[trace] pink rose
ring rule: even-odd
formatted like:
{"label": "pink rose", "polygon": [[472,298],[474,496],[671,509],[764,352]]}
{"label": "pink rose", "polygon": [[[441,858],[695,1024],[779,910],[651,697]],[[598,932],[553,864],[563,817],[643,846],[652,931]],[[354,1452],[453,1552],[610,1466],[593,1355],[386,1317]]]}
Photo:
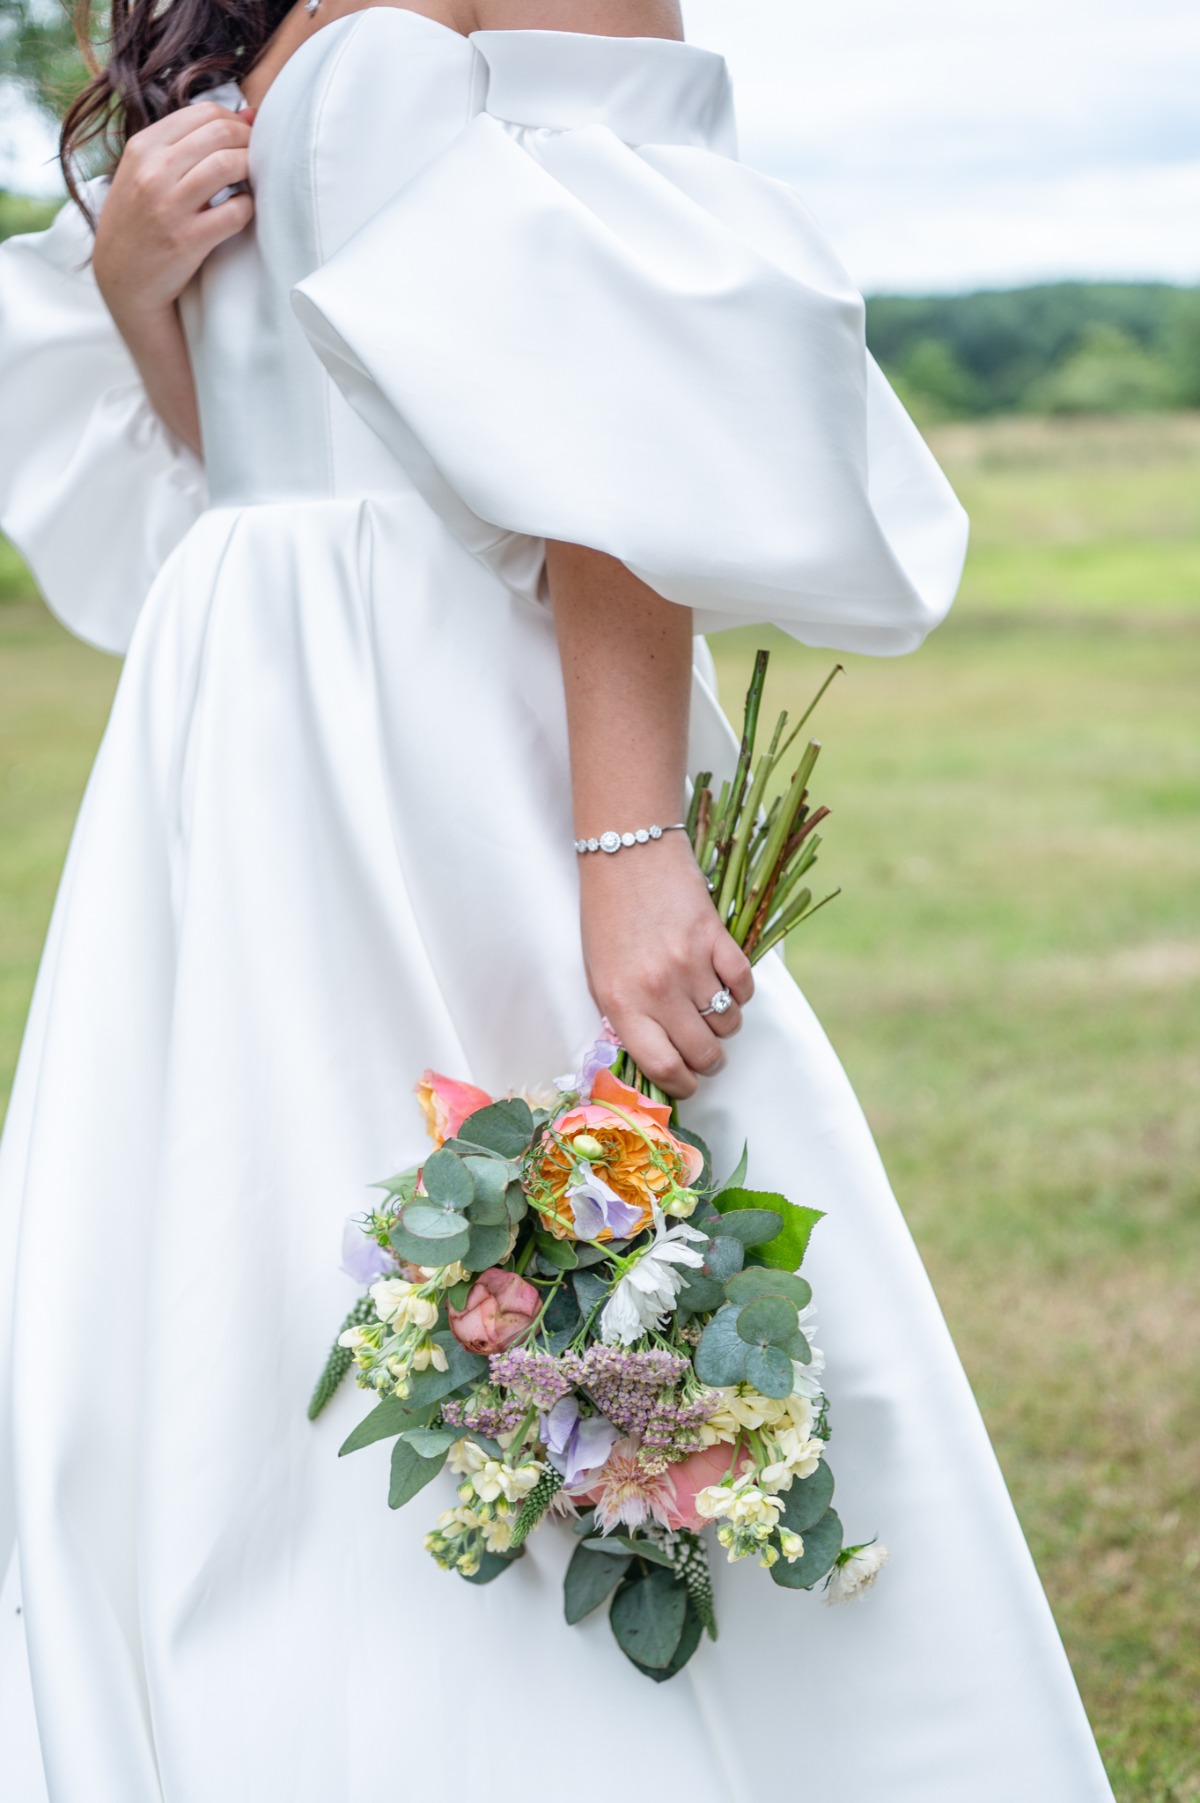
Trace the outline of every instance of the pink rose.
{"label": "pink rose", "polygon": [[466,1118],[493,1101],[488,1094],[476,1086],[455,1080],[426,1069],[415,1088],[427,1129],[435,1147],[439,1147],[448,1139],[455,1137]]}
{"label": "pink rose", "polygon": [[668,1510],[668,1525],[673,1529],[686,1528],[697,1532],[706,1524],[695,1512],[695,1499],[699,1492],[722,1481],[735,1457],[735,1449],[731,1444],[723,1442],[694,1452],[668,1468],[674,1491],[674,1499]]}
{"label": "pink rose", "polygon": [[514,1272],[492,1268],[481,1273],[472,1286],[462,1310],[447,1306],[451,1331],[467,1350],[484,1356],[503,1352],[527,1331],[541,1310],[541,1298],[535,1287]]}

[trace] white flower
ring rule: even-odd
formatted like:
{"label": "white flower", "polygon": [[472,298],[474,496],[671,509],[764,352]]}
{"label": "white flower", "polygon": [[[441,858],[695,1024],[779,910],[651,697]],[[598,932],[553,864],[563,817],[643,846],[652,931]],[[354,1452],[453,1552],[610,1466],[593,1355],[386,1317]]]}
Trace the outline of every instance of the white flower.
{"label": "white flower", "polygon": [[703,1254],[687,1241],[706,1241],[707,1236],[682,1221],[669,1228],[661,1209],[654,1208],[655,1238],[616,1285],[600,1316],[600,1337],[605,1344],[632,1344],[650,1330],[660,1328],[675,1308],[685,1280],[679,1266],[697,1268],[703,1264]]}
{"label": "white flower", "polygon": [[830,1605],[860,1599],[874,1583],[889,1557],[888,1550],[883,1544],[877,1542],[848,1549],[839,1556],[829,1580],[823,1600]]}
{"label": "white flower", "polygon": [[448,1368],[448,1359],[445,1350],[431,1339],[426,1339],[413,1353],[408,1367],[417,1372],[421,1372],[431,1367],[439,1372],[445,1373]]}
{"label": "white flower", "polygon": [[353,1326],[340,1333],[337,1344],[341,1347],[356,1352],[369,1342],[367,1334],[361,1326]]}
{"label": "white flower", "polygon": [[788,1563],[794,1563],[804,1555],[804,1542],[800,1535],[782,1526],[779,1530],[779,1537],[783,1554]]}

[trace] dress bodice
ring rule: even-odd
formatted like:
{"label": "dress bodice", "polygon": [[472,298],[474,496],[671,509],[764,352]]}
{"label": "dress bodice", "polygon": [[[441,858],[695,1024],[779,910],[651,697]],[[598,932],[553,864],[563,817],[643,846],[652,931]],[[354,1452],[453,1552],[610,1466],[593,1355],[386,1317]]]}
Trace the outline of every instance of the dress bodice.
{"label": "dress bodice", "polygon": [[405,182],[454,138],[480,103],[479,53],[467,39],[421,14],[379,6],[350,15],[318,31],[285,65],[262,103],[253,132],[250,172],[257,210],[250,227],[211,256],[187,292],[182,310],[197,384],[210,500],[215,504],[245,504],[296,497],[366,493],[392,488],[405,479],[395,460],[343,399],[312,350],[291,308],[290,290],[347,240]]}

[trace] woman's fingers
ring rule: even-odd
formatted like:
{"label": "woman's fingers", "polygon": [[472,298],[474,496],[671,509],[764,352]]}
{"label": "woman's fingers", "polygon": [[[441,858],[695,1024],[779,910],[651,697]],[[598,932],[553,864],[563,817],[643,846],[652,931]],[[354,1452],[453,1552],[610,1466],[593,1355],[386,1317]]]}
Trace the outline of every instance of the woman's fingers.
{"label": "woman's fingers", "polygon": [[194,130],[164,151],[164,163],[169,172],[181,183],[213,154],[228,151],[248,152],[252,129],[244,117],[230,112],[221,112],[214,118],[204,121]]}
{"label": "woman's fingers", "polygon": [[712,956],[713,966],[723,987],[727,988],[739,1005],[744,1008],[754,994],[754,983],[750,961],[728,932],[722,931],[714,947]]}
{"label": "woman's fingers", "polygon": [[186,207],[198,209],[207,206],[220,189],[248,180],[249,166],[248,150],[227,147],[210,153],[179,182],[178,193],[181,203]]}
{"label": "woman's fingers", "polygon": [[627,1022],[614,1018],[613,1024],[624,1046],[645,1076],[674,1098],[685,1099],[695,1093],[698,1078],[688,1066],[670,1037],[657,1021],[646,1015],[640,1015]]}

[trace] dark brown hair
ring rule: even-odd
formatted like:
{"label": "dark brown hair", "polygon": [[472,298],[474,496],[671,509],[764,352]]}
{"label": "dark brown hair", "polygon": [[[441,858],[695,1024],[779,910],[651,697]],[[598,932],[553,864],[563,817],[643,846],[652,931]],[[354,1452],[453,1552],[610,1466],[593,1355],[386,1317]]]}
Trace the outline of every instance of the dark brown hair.
{"label": "dark brown hair", "polygon": [[[80,158],[97,151],[104,166],[113,168],[129,136],[185,104],[194,93],[244,75],[261,54],[274,31],[291,8],[294,0],[112,0],[107,34],[99,27],[97,0],[74,0],[73,17],[78,43],[92,77],[65,113],[60,138],[60,157],[69,192],[79,202]],[[108,54],[102,63],[96,55],[97,40]]]}

